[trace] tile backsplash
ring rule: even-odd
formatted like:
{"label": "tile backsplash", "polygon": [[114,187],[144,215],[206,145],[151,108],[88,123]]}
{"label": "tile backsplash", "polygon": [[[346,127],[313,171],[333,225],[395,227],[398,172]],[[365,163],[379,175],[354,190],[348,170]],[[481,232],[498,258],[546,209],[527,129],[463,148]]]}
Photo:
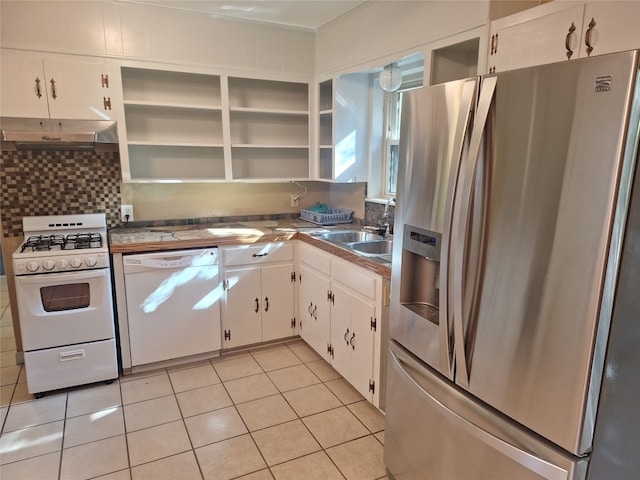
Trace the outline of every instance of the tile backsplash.
{"label": "tile backsplash", "polygon": [[56,151],[2,151],[0,158],[0,194],[2,214],[2,229],[5,237],[22,235],[22,217],[27,216],[90,213],[105,213],[109,227],[116,226],[119,222],[120,187],[121,177],[120,160],[118,152]]}

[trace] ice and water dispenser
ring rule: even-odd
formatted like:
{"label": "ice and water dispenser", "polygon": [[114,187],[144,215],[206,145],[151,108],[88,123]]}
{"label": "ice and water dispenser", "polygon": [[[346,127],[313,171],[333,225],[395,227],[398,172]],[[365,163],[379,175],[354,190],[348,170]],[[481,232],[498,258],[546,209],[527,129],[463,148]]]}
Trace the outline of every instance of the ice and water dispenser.
{"label": "ice and water dispenser", "polygon": [[441,233],[435,232],[409,225],[404,225],[402,244],[402,251],[400,289],[400,304],[422,317],[437,325],[439,324],[439,301],[440,271]]}

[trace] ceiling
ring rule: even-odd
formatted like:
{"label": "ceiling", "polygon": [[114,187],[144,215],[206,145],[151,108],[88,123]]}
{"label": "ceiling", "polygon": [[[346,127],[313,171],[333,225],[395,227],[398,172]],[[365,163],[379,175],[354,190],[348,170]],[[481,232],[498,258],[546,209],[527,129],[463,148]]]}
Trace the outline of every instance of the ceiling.
{"label": "ceiling", "polygon": [[368,0],[123,0],[129,3],[146,4],[213,15],[221,17],[229,17],[275,24],[292,27],[314,30],[362,4]]}

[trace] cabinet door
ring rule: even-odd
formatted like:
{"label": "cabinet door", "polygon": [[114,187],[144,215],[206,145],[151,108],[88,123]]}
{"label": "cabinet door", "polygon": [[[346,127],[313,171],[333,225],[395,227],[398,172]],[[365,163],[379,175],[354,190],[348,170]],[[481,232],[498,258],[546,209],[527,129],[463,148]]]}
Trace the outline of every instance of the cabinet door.
{"label": "cabinet door", "polygon": [[375,315],[375,308],[370,304],[362,300],[337,283],[332,283],[332,292],[334,299],[331,312],[331,344],[333,351],[331,362],[333,367],[346,379],[366,398],[370,401],[372,400],[372,393],[369,388],[369,384],[373,377],[374,343],[375,332],[371,331],[371,321]]}
{"label": "cabinet door", "polygon": [[322,356],[322,358],[328,359],[327,352],[327,347],[330,340],[330,316],[329,303],[327,300],[327,293],[329,290],[330,284],[329,280],[308,267],[304,265],[300,265],[299,302],[300,330],[300,334],[303,339],[308,344]]}
{"label": "cabinet door", "polygon": [[60,119],[85,119],[108,120],[113,118],[112,111],[108,106],[111,96],[108,77],[109,77],[105,64],[101,61],[88,59],[73,59],[47,58],[45,62],[46,86],[49,97],[49,112],[51,118]]}
{"label": "cabinet door", "polygon": [[261,269],[256,267],[226,269],[224,277],[227,286],[224,299],[223,334],[223,348],[230,348],[257,343],[262,340],[261,302]]}
{"label": "cabinet door", "polygon": [[2,67],[2,80],[0,84],[0,115],[7,117],[24,117],[45,118],[49,117],[46,80],[43,68],[43,61],[41,57],[14,53],[2,50],[0,55]]}
{"label": "cabinet door", "polygon": [[369,109],[370,81],[369,74],[354,73],[341,76],[336,81],[336,98],[341,100],[335,102],[335,109],[333,121],[335,122],[333,179],[337,182],[359,182],[366,181],[368,177],[368,166],[367,159],[368,145]]}
{"label": "cabinet door", "polygon": [[568,57],[574,59],[579,57],[579,52],[584,5],[580,3],[575,6],[556,11],[562,4],[548,4],[493,22],[492,26],[489,61],[490,72],[496,72],[561,61],[566,61]]}
{"label": "cabinet door", "polygon": [[[584,57],[604,54],[633,49],[640,48],[640,1],[615,1],[599,2],[586,2],[583,29],[583,39],[580,49],[580,56]],[[588,52],[589,45],[594,49]]]}
{"label": "cabinet door", "polygon": [[[350,381],[353,386],[366,398],[371,402],[373,399],[373,394],[369,389],[370,382],[374,380],[373,374],[374,356],[374,347],[375,331],[372,330],[371,325],[372,320],[376,317],[375,307],[369,303],[364,301],[357,297],[352,296],[351,301],[351,328],[352,334],[349,341],[349,347],[351,348]],[[375,388],[380,388],[377,384]]]}
{"label": "cabinet door", "polygon": [[261,274],[262,296],[261,300],[262,312],[262,340],[267,341],[287,337],[293,335],[292,319],[294,318],[294,284],[291,280],[291,276],[294,270],[293,264],[282,264],[284,265],[263,266]]}
{"label": "cabinet door", "polygon": [[331,307],[331,326],[330,330],[332,353],[331,364],[344,378],[350,381],[351,373],[351,354],[352,348],[349,343],[354,334],[351,324],[351,318],[353,314],[353,299],[351,294],[346,290],[334,282],[332,288],[333,301]]}

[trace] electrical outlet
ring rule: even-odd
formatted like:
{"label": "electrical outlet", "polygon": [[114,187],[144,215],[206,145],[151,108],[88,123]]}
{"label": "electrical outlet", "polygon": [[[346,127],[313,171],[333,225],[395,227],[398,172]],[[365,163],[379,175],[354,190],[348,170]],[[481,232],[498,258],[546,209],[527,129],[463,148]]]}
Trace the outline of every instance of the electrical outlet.
{"label": "electrical outlet", "polygon": [[131,205],[121,205],[121,221],[124,222],[134,221],[133,210],[133,206]]}
{"label": "electrical outlet", "polygon": [[299,195],[297,194],[291,194],[291,207],[298,207],[299,205]]}

